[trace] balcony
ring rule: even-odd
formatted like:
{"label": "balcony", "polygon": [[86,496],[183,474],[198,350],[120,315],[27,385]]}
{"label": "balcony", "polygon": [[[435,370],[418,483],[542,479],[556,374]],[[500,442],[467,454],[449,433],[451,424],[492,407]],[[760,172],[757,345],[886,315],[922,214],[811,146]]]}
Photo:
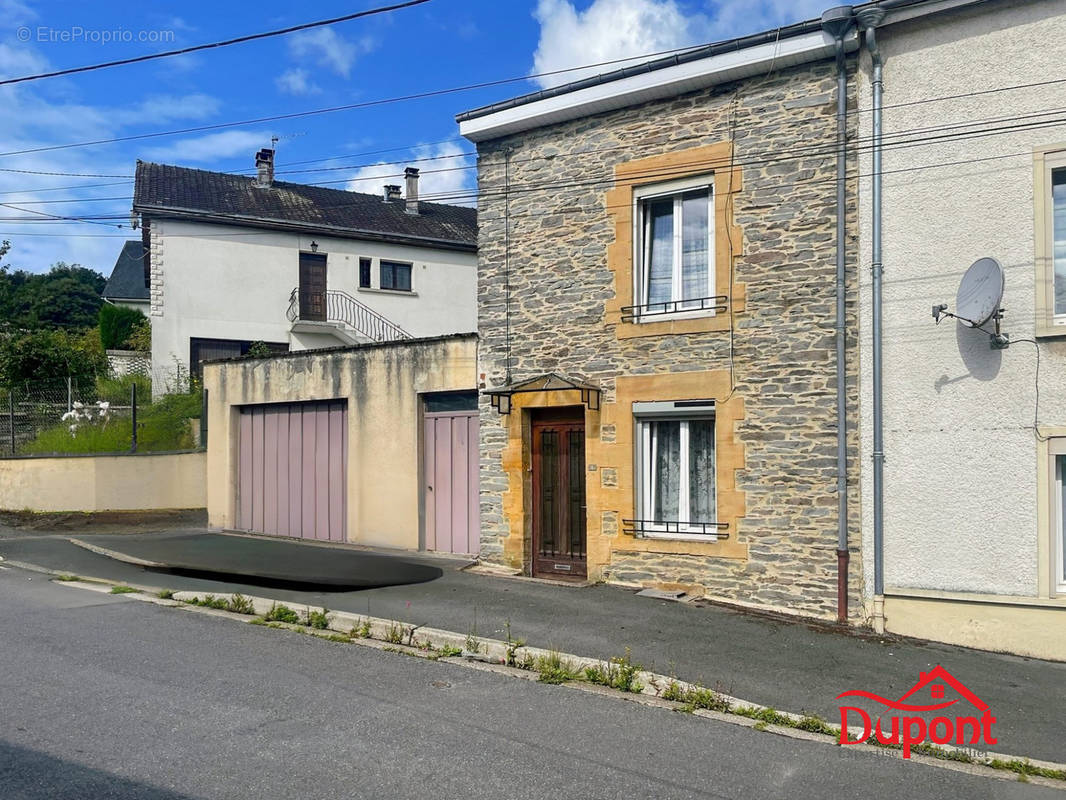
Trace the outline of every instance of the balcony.
{"label": "balcony", "polygon": [[311,332],[329,332],[345,343],[394,341],[413,338],[408,332],[347,293],[339,290],[317,291],[298,288],[292,290],[286,315],[294,331]]}

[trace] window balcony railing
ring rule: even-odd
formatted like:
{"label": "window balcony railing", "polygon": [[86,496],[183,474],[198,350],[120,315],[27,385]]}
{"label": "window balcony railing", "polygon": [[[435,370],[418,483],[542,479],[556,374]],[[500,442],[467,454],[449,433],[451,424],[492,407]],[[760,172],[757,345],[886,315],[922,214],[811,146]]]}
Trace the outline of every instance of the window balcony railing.
{"label": "window balcony railing", "polygon": [[696,312],[722,312],[728,310],[728,295],[723,295],[684,299],[637,305],[624,306],[621,310],[623,322],[631,322],[668,315]]}
{"label": "window balcony railing", "polygon": [[343,291],[331,290],[311,296],[306,290],[302,291],[297,286],[290,294],[287,318],[290,322],[302,321],[342,323],[372,341],[379,342],[414,338],[401,327]]}
{"label": "window balcony railing", "polygon": [[639,538],[650,534],[654,536],[677,535],[715,536],[719,539],[725,539],[730,536],[725,532],[729,527],[728,523],[716,522],[682,522],[674,520],[659,520],[623,519],[623,531],[628,534]]}

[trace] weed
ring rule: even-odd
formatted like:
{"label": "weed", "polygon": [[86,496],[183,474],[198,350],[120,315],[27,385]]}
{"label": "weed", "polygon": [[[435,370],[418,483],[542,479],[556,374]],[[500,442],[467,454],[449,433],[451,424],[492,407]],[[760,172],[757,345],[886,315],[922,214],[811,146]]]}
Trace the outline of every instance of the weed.
{"label": "weed", "polygon": [[55,577],[55,581],[68,582],[75,581],[79,580],[78,576],[70,574],[63,574]]}
{"label": "weed", "polygon": [[558,652],[552,651],[547,655],[536,659],[535,667],[539,674],[539,682],[551,684],[560,684],[576,678],[580,672],[569,660],[562,658]]}
{"label": "weed", "polygon": [[252,601],[238,593],[234,593],[231,597],[227,604],[228,610],[235,613],[251,615],[255,613]]}
{"label": "weed", "polygon": [[323,637],[329,641],[343,643],[347,643],[351,641],[350,638],[339,634],[330,634],[330,635]]}
{"label": "weed", "polygon": [[324,630],[329,627],[331,619],[328,609],[323,608],[322,610],[308,611],[307,622],[308,626],[314,629],[320,630]]}
{"label": "weed", "polygon": [[760,731],[764,731],[768,728],[768,723],[764,721],[759,721],[753,726],[755,730]]}
{"label": "weed", "polygon": [[479,653],[481,648],[481,644],[473,631],[466,636],[465,645],[465,651],[474,654]]}
{"label": "weed", "polygon": [[506,641],[505,656],[505,665],[515,667],[519,666],[518,661],[516,656],[517,650],[525,646],[525,639],[514,639],[512,636],[510,619],[505,622]]}
{"label": "weed", "polygon": [[661,695],[664,699],[685,704],[687,710],[692,711],[698,708],[724,712],[729,711],[731,705],[715,691],[698,685],[690,688],[682,688],[677,682],[672,680],[664,690]]}
{"label": "weed", "polygon": [[128,586],[121,585],[117,586],[113,586],[110,593],[113,594],[119,594],[136,593],[140,590]]}
{"label": "weed", "polygon": [[416,647],[420,650],[425,652],[434,651],[435,649],[431,642],[428,640],[424,640],[416,643]]}
{"label": "weed", "polygon": [[163,589],[158,592],[157,596],[161,599],[173,599],[174,594],[174,590],[167,589]]}
{"label": "weed", "polygon": [[364,619],[360,625],[352,627],[349,633],[349,638],[370,638],[371,634],[371,625],[368,619]]}
{"label": "weed", "polygon": [[806,731],[825,735],[835,737],[839,735],[839,729],[830,725],[820,717],[816,715],[805,715],[799,721],[794,723],[795,728]]}
{"label": "weed", "polygon": [[644,666],[632,663],[630,652],[627,648],[624,656],[611,658],[607,663],[587,667],[585,671],[585,677],[589,682],[610,687],[625,692],[640,693],[644,688],[637,678],[637,674],[642,670]]}
{"label": "weed", "polygon": [[733,713],[768,724],[772,724],[787,727],[799,727],[799,724],[789,717],[776,711],[772,708],[759,708],[752,706],[741,706],[736,708],[732,709]]}
{"label": "weed", "polygon": [[1006,762],[1000,759],[989,759],[986,764],[995,769],[1011,771],[1027,778],[1035,776],[1055,780],[1066,781],[1066,771],[1035,766],[1027,760],[1012,759]]}
{"label": "weed", "polygon": [[301,620],[297,612],[283,604],[275,604],[271,608],[269,612],[265,615],[265,619],[270,622],[276,622],[292,624],[300,624]]}
{"label": "weed", "polygon": [[438,658],[455,657],[462,655],[462,649],[451,645],[442,645],[438,651]]}
{"label": "weed", "polygon": [[406,630],[402,624],[393,622],[395,623],[391,623],[385,634],[385,641],[391,644],[402,644]]}
{"label": "weed", "polygon": [[262,617],[256,617],[250,620],[249,619],[249,624],[261,626],[267,626],[268,624],[266,620]]}

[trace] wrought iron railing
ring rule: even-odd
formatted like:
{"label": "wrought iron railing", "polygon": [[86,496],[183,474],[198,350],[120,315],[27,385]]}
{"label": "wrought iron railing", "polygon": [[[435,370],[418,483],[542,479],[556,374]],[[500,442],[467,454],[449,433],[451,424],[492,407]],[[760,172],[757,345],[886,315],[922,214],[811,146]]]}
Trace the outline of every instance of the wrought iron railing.
{"label": "wrought iron railing", "polygon": [[646,318],[679,313],[707,311],[722,312],[728,309],[728,296],[724,295],[668,301],[638,305],[625,306],[621,308],[623,322],[631,322]]}
{"label": "wrought iron railing", "polygon": [[715,536],[720,539],[728,538],[728,534],[724,532],[728,527],[728,523],[714,522],[682,522],[671,520],[655,520],[623,519],[623,529],[625,533],[639,537],[650,534],[655,535],[682,534]]}
{"label": "wrought iron railing", "polygon": [[[293,289],[290,295],[287,317],[290,322],[300,320],[334,322],[340,322],[350,327],[359,334],[373,341],[379,342],[413,338],[408,332],[347,293],[339,290],[331,290],[312,294],[297,287]],[[313,314],[308,312],[313,306],[318,306]]]}

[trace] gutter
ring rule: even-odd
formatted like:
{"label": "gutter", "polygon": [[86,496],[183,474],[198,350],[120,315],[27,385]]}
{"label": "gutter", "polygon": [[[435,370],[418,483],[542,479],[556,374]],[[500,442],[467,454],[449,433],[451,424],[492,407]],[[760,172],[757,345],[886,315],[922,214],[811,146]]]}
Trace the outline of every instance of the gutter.
{"label": "gutter", "polygon": [[477,253],[477,242],[443,239],[350,228],[321,224],[300,223],[274,219],[212,213],[194,209],[148,206],[134,204],[133,211],[147,217],[171,218],[209,223],[261,228],[283,231],[328,234],[338,238],[370,240],[414,246]]}

